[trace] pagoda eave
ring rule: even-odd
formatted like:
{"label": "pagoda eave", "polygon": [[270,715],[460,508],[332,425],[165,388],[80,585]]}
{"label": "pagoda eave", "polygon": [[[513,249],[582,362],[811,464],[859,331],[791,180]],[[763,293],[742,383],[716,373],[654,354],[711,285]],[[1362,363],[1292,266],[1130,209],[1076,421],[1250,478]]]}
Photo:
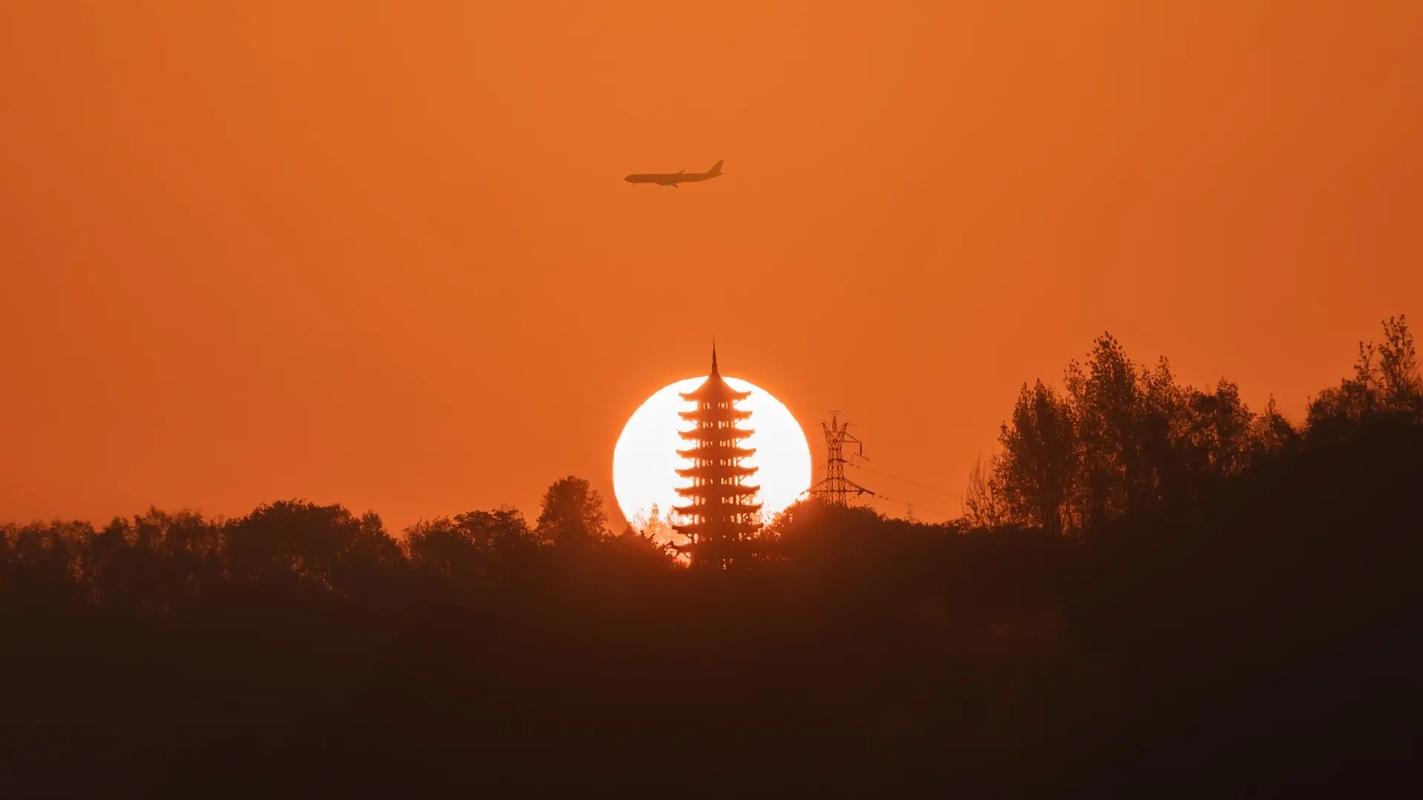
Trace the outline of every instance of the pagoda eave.
{"label": "pagoda eave", "polygon": [[[672,525],[673,529],[682,535],[701,536],[712,530],[722,531],[735,535],[743,535],[753,533],[760,529],[761,525],[755,523],[725,522],[713,526],[703,523],[696,523],[685,525]],[[699,546],[706,542],[699,542]]]}
{"label": "pagoda eave", "polygon": [[719,421],[748,419],[753,412],[729,408],[700,409],[692,411],[683,411],[677,413],[683,420],[700,420]]}
{"label": "pagoda eave", "polygon": [[752,456],[756,452],[756,448],[721,447],[717,446],[704,446],[675,451],[680,457],[691,459],[705,459],[709,460],[735,458],[746,458]]}
{"label": "pagoda eave", "polygon": [[713,428],[707,429],[697,428],[687,431],[678,431],[679,435],[682,439],[701,441],[723,441],[748,437],[754,434],[754,429],[734,428]]}

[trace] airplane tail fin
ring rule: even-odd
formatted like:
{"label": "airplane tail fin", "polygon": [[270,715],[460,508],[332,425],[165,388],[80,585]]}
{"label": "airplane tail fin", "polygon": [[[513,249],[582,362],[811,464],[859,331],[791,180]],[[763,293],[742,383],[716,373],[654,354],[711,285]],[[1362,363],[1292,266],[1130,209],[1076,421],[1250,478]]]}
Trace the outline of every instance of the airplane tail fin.
{"label": "airplane tail fin", "polygon": [[709,175],[720,175],[722,172],[722,166],[725,161],[718,161],[708,172]]}

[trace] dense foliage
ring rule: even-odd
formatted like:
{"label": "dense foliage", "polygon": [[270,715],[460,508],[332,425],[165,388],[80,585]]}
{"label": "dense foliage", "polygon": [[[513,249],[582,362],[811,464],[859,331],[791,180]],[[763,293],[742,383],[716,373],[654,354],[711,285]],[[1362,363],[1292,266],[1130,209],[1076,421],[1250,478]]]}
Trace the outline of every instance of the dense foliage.
{"label": "dense foliage", "polygon": [[503,793],[572,788],[601,795],[629,786],[666,795],[891,794],[910,785],[956,787],[986,793],[1278,794],[1328,786],[1358,790],[1405,770],[1414,755],[1423,611],[1423,404],[1412,340],[1400,318],[1386,322],[1384,343],[1362,346],[1356,374],[1318,396],[1298,430],[1272,409],[1252,413],[1228,381],[1207,392],[1177,385],[1166,365],[1138,366],[1109,335],[1066,374],[1065,390],[1026,384],[1002,433],[1002,451],[971,493],[967,519],[939,527],[813,504],[793,507],[765,532],[765,558],[728,573],[686,570],[649,537],[609,532],[597,493],[573,476],[552,484],[535,525],[507,508],[421,522],[394,538],[376,516],[295,500],[271,503],[230,521],[154,510],[101,527],[69,521],[0,526],[0,664],[7,697],[0,723],[0,786],[21,794]]}

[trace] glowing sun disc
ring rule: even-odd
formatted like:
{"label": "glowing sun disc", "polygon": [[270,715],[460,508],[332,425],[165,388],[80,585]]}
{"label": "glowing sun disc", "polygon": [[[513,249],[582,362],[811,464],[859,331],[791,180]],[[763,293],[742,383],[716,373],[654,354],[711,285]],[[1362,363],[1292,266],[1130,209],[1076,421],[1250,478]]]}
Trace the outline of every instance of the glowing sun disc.
{"label": "glowing sun disc", "polygon": [[[679,417],[679,412],[693,409],[693,405],[679,396],[700,386],[705,376],[676,381],[653,394],[630,416],[615,446],[613,457],[613,482],[615,498],[625,518],[636,527],[650,521],[654,504],[664,522],[668,521],[671,507],[684,501],[675,490],[690,483],[675,471],[690,464],[675,452],[690,445],[677,434],[693,425]],[[762,514],[767,520],[790,505],[810,487],[812,471],[810,450],[804,432],[787,407],[767,391],[746,380],[722,376],[734,389],[752,393],[736,407],[752,413],[741,425],[754,431],[741,445],[757,451],[742,463],[759,469],[747,482],[761,487],[757,501],[763,505]]]}

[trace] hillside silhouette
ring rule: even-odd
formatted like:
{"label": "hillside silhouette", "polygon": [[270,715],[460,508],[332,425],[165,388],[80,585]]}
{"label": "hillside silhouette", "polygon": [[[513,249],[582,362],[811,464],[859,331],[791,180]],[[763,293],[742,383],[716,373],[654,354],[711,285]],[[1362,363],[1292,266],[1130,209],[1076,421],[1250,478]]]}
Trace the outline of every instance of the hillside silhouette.
{"label": "hillside silhouette", "polygon": [[0,784],[8,796],[384,795],[656,792],[667,796],[892,795],[929,788],[995,794],[1275,795],[1372,791],[1409,774],[1418,754],[1415,697],[1423,667],[1423,396],[1412,335],[1402,317],[1385,320],[1381,341],[1362,344],[1352,374],[1319,392],[1300,423],[1246,405],[1228,380],[1203,390],[1178,383],[1167,363],[1137,364],[1111,335],[1102,335],[1059,384],[1026,382],[1002,424],[999,453],[971,477],[962,520],[935,526],[817,502],[793,506],[764,531],[754,559],[719,569],[689,569],[673,550],[634,530],[610,531],[598,493],[572,475],[552,483],[533,522],[509,507],[425,520],[396,535],[375,514],[287,499],[229,520],[155,509],[99,527],[76,521],[0,525],[0,666],[7,697],[0,721]]}

